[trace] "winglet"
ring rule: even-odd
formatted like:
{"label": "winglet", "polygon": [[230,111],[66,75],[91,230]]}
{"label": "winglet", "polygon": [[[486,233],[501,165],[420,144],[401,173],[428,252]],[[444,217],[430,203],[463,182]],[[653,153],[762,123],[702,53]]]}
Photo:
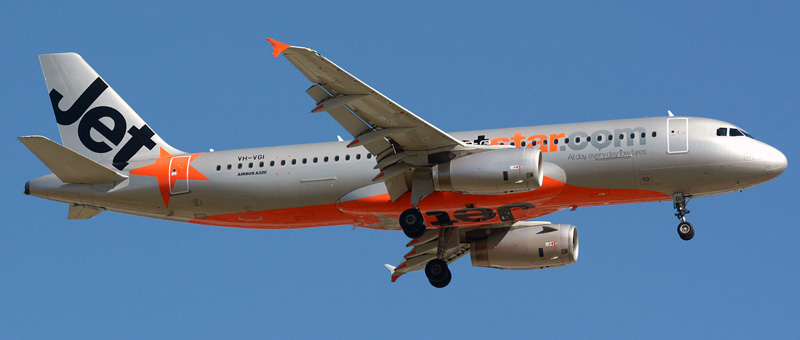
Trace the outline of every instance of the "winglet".
{"label": "winglet", "polygon": [[401,274],[395,275],[395,269],[397,268],[388,264],[384,264],[385,267],[391,271],[391,282],[395,282],[399,277]]}
{"label": "winglet", "polygon": [[282,52],[291,47],[291,46],[280,42],[270,38],[265,39],[270,42],[273,46],[273,57],[275,57],[279,56]]}
{"label": "winglet", "polygon": [[390,270],[391,274],[394,274],[395,268],[397,268],[388,264],[384,264],[385,267]]}

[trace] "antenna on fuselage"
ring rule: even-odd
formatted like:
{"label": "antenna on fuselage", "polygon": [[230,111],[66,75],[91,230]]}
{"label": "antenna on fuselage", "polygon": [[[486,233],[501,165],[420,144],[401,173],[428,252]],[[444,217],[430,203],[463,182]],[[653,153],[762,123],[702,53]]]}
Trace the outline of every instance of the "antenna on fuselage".
{"label": "antenna on fuselage", "polygon": [[339,140],[340,142],[344,140],[343,139],[340,135],[337,135],[338,142]]}
{"label": "antenna on fuselage", "polygon": [[675,115],[669,110],[668,111],[669,116],[671,116],[671,117]]}

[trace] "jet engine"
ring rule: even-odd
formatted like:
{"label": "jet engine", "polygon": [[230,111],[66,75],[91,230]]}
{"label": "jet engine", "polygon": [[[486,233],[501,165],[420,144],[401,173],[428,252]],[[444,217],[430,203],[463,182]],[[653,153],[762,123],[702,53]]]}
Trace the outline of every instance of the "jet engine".
{"label": "jet engine", "polygon": [[577,261],[579,249],[578,235],[576,226],[563,224],[553,224],[545,222],[530,222],[524,221],[515,223],[511,228],[506,231],[493,233],[486,237],[472,241],[470,245],[472,265],[478,267],[489,267],[503,269],[528,270],[567,266]]}
{"label": "jet engine", "polygon": [[529,148],[508,148],[482,152],[456,158],[450,161],[435,165],[432,169],[434,188],[438,191],[446,191],[473,194],[483,194],[488,195],[532,191],[542,186],[543,176],[541,150]]}

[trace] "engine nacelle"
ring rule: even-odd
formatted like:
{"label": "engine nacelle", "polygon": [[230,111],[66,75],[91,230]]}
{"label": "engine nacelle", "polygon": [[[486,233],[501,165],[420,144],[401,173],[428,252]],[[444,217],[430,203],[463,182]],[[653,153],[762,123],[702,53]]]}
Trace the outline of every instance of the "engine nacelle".
{"label": "engine nacelle", "polygon": [[516,222],[512,228],[504,232],[493,233],[487,237],[472,241],[470,245],[472,265],[478,267],[489,267],[503,269],[526,270],[566,266],[577,261],[579,248],[577,229],[574,225],[544,223],[540,222]]}
{"label": "engine nacelle", "polygon": [[457,158],[447,162],[438,164],[432,167],[434,187],[436,191],[446,191],[473,194],[486,194],[490,195],[514,192],[524,192],[537,189],[542,186],[543,178],[541,150],[529,148],[508,148],[482,152]]}

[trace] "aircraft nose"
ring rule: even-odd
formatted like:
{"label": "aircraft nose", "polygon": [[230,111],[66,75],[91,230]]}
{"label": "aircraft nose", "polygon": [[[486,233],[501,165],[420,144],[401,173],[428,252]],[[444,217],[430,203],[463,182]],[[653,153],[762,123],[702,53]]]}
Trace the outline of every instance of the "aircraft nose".
{"label": "aircraft nose", "polygon": [[764,159],[766,167],[767,174],[774,178],[778,176],[784,172],[787,167],[788,162],[787,159],[783,153],[775,148],[769,146],[769,150],[764,154]]}

